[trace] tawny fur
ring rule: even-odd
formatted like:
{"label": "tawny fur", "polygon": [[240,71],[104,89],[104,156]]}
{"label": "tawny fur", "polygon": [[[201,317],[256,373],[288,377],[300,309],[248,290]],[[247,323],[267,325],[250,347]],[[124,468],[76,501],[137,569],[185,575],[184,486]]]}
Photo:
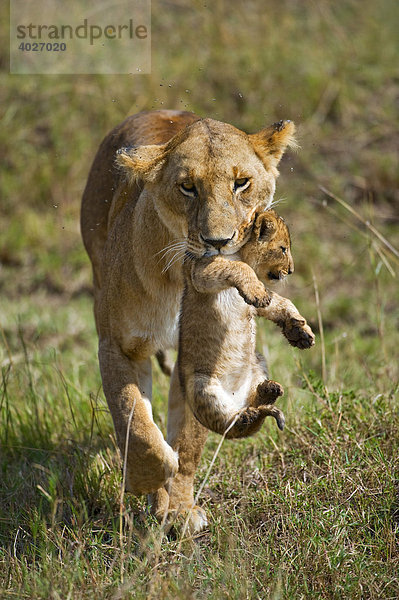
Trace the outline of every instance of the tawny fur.
{"label": "tawny fur", "polygon": [[183,295],[180,322],[179,349],[177,364],[182,392],[196,417],[204,427],[230,438],[246,437],[258,431],[266,416],[274,416],[280,429],[284,427],[284,414],[272,404],[284,393],[281,385],[269,379],[264,359],[255,351],[256,331],[255,317],[261,308],[263,316],[267,316],[267,306],[273,301],[272,320],[283,325],[290,324],[293,317],[297,322],[295,341],[291,339],[292,344],[303,348],[313,346],[314,338],[312,331],[292,304],[287,316],[287,300],[268,291],[264,286],[271,279],[281,279],[294,271],[291,253],[289,230],[283,220],[272,210],[258,215],[248,242],[234,255],[226,257],[218,256],[193,260],[187,254],[184,265],[185,287]]}
{"label": "tawny fur", "polygon": [[[229,238],[229,242],[219,251],[224,255],[234,254],[245,241],[256,211],[270,206],[274,194],[278,163],[287,145],[293,145],[294,124],[283,121],[250,136],[226,123],[200,118],[192,113],[166,110],[138,114],[130,117],[108,134],[102,143],[92,165],[82,202],[81,222],[82,236],[93,267],[96,324],[99,337],[99,359],[104,391],[114,422],[118,443],[124,457],[127,438],[126,488],[136,494],[154,492],[153,505],[157,513],[191,507],[193,500],[193,478],[206,437],[206,431],[186,408],[176,377],[172,374],[169,408],[167,443],[153,420],[151,412],[151,356],[158,351],[176,345],[178,316],[183,285],[181,262],[186,245],[197,256],[219,252],[208,240]],[[195,509],[190,517],[194,529],[204,525],[203,511]],[[251,179],[250,189],[242,192],[235,190],[235,180],[246,177]],[[195,184],[196,197],[189,197],[182,192],[182,184]],[[164,487],[168,481],[168,493]]]}

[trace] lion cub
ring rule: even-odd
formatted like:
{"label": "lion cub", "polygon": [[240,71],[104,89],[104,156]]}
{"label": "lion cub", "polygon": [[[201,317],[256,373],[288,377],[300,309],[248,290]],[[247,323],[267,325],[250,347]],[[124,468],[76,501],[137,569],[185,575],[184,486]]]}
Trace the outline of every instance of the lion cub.
{"label": "lion cub", "polygon": [[257,431],[267,416],[273,416],[282,430],[285,422],[283,412],[273,405],[276,399],[283,394],[283,389],[279,383],[269,380],[265,359],[255,351],[256,324],[255,315],[266,317],[282,327],[283,333],[291,344],[300,348],[308,348],[314,344],[314,334],[294,305],[289,300],[267,290],[259,280],[282,279],[293,271],[289,231],[282,218],[271,210],[257,216],[248,242],[233,256],[218,255],[196,259],[186,254],[183,268],[185,283],[181,309],[179,347],[177,365],[182,391],[196,417],[204,427],[222,435],[231,426],[225,437],[232,438],[246,437]]}

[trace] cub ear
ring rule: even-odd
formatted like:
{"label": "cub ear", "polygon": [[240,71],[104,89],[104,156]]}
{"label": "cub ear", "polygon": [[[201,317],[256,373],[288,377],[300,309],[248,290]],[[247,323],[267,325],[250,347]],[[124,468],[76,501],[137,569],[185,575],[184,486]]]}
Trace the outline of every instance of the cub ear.
{"label": "cub ear", "polygon": [[116,164],[124,170],[130,182],[134,182],[140,179],[149,182],[154,181],[164,162],[167,154],[167,144],[159,145],[136,146],[121,148],[116,152]]}
{"label": "cub ear", "polygon": [[270,240],[276,232],[277,226],[275,217],[267,213],[262,213],[256,218],[253,229],[256,240],[265,242]]}
{"label": "cub ear", "polygon": [[282,120],[254,134],[248,135],[256,153],[267,168],[276,168],[280,161],[285,151],[288,146],[294,147],[298,146],[294,136],[296,128],[293,122],[289,120]]}

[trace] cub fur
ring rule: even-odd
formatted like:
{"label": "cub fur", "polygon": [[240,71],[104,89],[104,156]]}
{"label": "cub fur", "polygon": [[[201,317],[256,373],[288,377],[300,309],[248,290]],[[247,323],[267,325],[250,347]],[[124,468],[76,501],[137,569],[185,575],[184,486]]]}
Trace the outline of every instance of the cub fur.
{"label": "cub fur", "polygon": [[259,214],[255,221],[250,238],[235,255],[226,258],[219,255],[197,259],[187,253],[183,267],[185,282],[181,311],[178,362],[179,378],[183,393],[195,416],[203,426],[228,438],[246,437],[258,431],[266,416],[274,416],[279,428],[283,430],[285,421],[283,413],[272,404],[283,394],[283,389],[279,383],[269,380],[266,364],[263,357],[255,351],[256,332],[255,315],[263,316],[282,326],[284,334],[292,345],[307,349],[314,344],[314,334],[291,302],[267,290],[262,283],[275,279],[282,279],[294,270],[291,249],[289,230],[282,218],[272,210]]}

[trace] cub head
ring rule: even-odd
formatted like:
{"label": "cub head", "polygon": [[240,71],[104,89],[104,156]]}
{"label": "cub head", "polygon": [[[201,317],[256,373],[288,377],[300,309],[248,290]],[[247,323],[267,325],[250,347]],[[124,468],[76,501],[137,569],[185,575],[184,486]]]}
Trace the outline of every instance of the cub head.
{"label": "cub head", "polygon": [[256,212],[267,208],[272,202],[278,173],[277,166],[287,146],[295,144],[294,138],[295,126],[291,121],[281,121],[252,135],[248,135],[228,124],[209,119],[201,119],[189,125],[165,144],[124,148],[118,152],[117,162],[126,172],[130,180],[139,182],[145,187],[143,191],[153,203],[161,220],[174,237],[186,239],[186,249],[193,256],[198,257],[219,254],[234,254],[248,239]]}
{"label": "cub head", "polygon": [[294,265],[291,253],[291,243],[289,231],[287,226],[283,219],[273,210],[269,210],[261,213],[256,217],[250,239],[240,250],[241,258],[253,268],[259,279],[266,283],[272,280],[281,280],[294,271]]}

